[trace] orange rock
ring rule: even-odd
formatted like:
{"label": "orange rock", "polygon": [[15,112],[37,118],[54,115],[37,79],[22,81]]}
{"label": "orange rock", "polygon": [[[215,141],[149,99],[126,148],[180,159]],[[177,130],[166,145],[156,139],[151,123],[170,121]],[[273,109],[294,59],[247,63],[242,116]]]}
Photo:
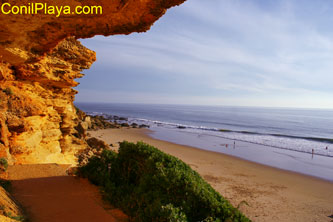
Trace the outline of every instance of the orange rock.
{"label": "orange rock", "polygon": [[[78,138],[75,128],[80,121],[73,103],[76,91],[71,88],[79,84],[74,80],[83,76],[80,72],[84,69],[88,69],[96,59],[95,53],[81,45],[77,38],[88,38],[98,34],[103,35],[128,34],[132,32],[142,32],[148,30],[153,23],[165,13],[166,9],[181,3],[185,0],[97,0],[59,0],[55,4],[73,6],[82,5],[100,5],[103,9],[103,15],[63,15],[59,16],[39,14],[29,15],[16,15],[0,13],[0,156],[8,158],[9,163],[65,163],[76,164],[75,153],[79,150],[86,148],[86,143],[83,138]],[[14,5],[24,5],[27,1],[17,0]],[[55,0],[44,0],[50,5],[54,5]]]}

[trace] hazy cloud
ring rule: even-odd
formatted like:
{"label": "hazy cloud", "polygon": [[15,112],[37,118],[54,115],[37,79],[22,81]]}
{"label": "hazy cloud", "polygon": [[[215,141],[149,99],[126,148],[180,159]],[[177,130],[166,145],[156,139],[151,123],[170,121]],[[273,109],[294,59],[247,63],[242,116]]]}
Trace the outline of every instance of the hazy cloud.
{"label": "hazy cloud", "polygon": [[[76,98],[80,101],[93,101],[94,96],[106,101],[124,102],[181,103],[227,105],[246,105],[309,107],[333,107],[330,97],[332,93],[333,75],[333,35],[331,26],[333,19],[333,2],[327,1],[285,0],[277,1],[269,0],[265,1],[215,0],[206,1],[198,0],[189,0],[184,4],[168,11],[147,33],[113,36],[107,38],[98,36],[92,39],[83,40],[83,44],[97,52],[98,59],[91,69],[86,71],[88,75],[81,80],[81,84],[78,88],[80,92]],[[90,96],[84,95],[88,90]]]}

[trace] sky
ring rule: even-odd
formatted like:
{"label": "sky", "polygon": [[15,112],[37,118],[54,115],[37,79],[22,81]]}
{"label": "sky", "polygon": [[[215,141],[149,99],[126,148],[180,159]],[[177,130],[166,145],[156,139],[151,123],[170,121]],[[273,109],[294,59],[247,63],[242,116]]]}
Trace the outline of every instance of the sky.
{"label": "sky", "polygon": [[76,88],[79,92],[76,96],[77,102],[96,102],[205,105],[320,108],[333,108],[333,1],[327,0],[189,0],[182,5],[169,9],[166,14],[155,23],[148,32],[105,37],[101,36],[81,40],[82,44],[97,52],[97,60],[89,70],[83,70],[85,76],[77,81],[81,84]]}

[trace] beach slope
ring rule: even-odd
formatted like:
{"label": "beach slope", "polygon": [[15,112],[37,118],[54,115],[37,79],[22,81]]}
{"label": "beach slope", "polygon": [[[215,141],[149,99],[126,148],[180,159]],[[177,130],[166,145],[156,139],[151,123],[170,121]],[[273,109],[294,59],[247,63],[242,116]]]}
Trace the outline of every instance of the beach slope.
{"label": "beach slope", "polygon": [[333,218],[328,217],[333,214],[333,183],[315,178],[258,164],[222,154],[176,144],[154,139],[149,136],[150,131],[145,129],[126,129],[110,129],[94,131],[89,132],[91,136],[96,137],[114,145],[115,150],[117,143],[126,140],[130,142],[142,141],[154,146],[167,153],[179,158],[188,164],[195,170],[219,192],[231,202],[236,207],[239,205],[240,210],[247,216],[254,221],[260,222],[265,221],[269,222],[276,221],[285,222],[324,221],[331,222]]}

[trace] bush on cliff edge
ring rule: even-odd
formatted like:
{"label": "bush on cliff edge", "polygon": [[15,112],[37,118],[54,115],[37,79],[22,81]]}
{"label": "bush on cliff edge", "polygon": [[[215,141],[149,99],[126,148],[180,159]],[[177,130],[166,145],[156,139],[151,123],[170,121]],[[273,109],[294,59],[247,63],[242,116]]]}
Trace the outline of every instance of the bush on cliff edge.
{"label": "bush on cliff edge", "polygon": [[87,164],[79,169],[79,174],[87,178],[93,183],[101,187],[106,198],[115,206],[120,208],[136,221],[198,221],[239,221],[241,222],[250,221],[218,193],[194,171],[186,164],[180,160],[174,157],[164,153],[149,145],[139,142],[137,144],[131,143],[125,141],[120,144],[119,153],[105,150],[100,157],[92,157]]}

